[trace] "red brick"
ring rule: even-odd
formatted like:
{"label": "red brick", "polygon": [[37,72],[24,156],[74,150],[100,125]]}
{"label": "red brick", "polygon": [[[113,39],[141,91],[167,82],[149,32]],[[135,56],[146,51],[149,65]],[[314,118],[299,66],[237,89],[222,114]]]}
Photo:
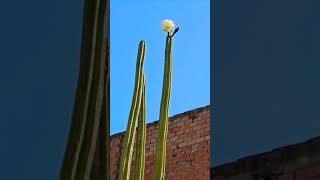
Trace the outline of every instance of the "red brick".
{"label": "red brick", "polygon": [[[209,108],[207,107],[200,110],[195,110],[191,112],[197,117],[193,121],[189,118],[190,114],[187,112],[170,119],[168,130],[166,167],[166,180],[192,180],[196,179],[203,180],[209,179],[210,174],[209,169],[209,159],[210,155],[209,150],[210,123]],[[152,180],[155,166],[155,154],[157,130],[157,126],[153,124],[147,127],[145,170],[145,180]],[[123,137],[122,133],[111,137],[111,165],[110,169],[111,175],[111,179],[116,179],[120,158],[119,148]],[[133,179],[134,173],[134,165],[132,161],[130,179]]]}

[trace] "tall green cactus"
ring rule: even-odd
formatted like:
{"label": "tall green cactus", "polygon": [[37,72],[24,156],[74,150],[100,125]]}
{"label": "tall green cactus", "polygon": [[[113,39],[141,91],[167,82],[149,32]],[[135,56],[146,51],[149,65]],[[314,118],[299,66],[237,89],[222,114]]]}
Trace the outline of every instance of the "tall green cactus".
{"label": "tall green cactus", "polygon": [[124,139],[122,152],[118,179],[121,180],[128,180],[130,175],[131,157],[132,159],[133,146],[136,128],[137,121],[140,110],[142,93],[143,89],[142,87],[144,74],[143,71],[143,67],[145,52],[145,43],[144,41],[140,41],[139,46],[136,67],[135,83],[132,101],[129,115],[127,129]]}
{"label": "tall green cactus", "polygon": [[139,117],[138,126],[138,134],[136,146],[136,162],[135,169],[136,167],[135,176],[135,180],[143,180],[144,178],[144,172],[145,156],[145,152],[146,132],[146,100],[145,96],[146,82],[144,75],[143,78],[143,88],[141,101],[141,105]]}
{"label": "tall green cactus", "polygon": [[[60,180],[89,180],[92,176],[91,171],[93,166],[94,154],[95,153],[98,140],[99,132],[102,127],[100,125],[100,121],[109,121],[109,119],[100,119],[103,114],[101,110],[103,102],[106,98],[102,98],[104,97],[106,81],[106,65],[107,63],[105,53],[106,44],[104,41],[106,37],[104,34],[106,18],[106,0],[85,0],[84,9],[83,21],[82,40],[80,60],[80,69],[72,120],[70,127],[67,146],[65,151],[64,158],[60,174]],[[105,171],[110,172],[106,168]]]}
{"label": "tall green cactus", "polygon": [[[136,148],[135,180],[144,180],[145,147],[146,135],[146,98],[145,100],[146,82],[143,70],[143,65],[145,49],[145,45],[142,40],[139,44],[138,54],[136,68],[135,87],[130,111],[127,129],[125,133],[121,158],[118,180],[128,180],[130,176],[130,170],[133,146],[134,140],[135,138],[137,118],[139,118],[138,125],[138,133]],[[167,139],[168,123],[168,114],[170,97],[171,85],[172,57],[172,40],[175,33],[178,32],[179,28],[177,28],[172,32],[174,25],[171,20],[165,20],[162,25],[163,30],[167,32],[165,55],[165,62],[163,82],[161,103],[160,108],[159,127],[157,140],[156,157],[156,169],[154,177],[155,180],[164,180],[165,174],[166,143]]]}
{"label": "tall green cactus", "polygon": [[156,165],[154,177],[155,180],[163,180],[165,176],[166,153],[166,146],[168,127],[168,119],[169,103],[170,99],[171,83],[172,60],[172,48],[173,36],[177,31],[178,33],[179,28],[176,28],[172,35],[168,32],[166,40],[165,54],[165,58],[164,73],[163,80],[162,95],[160,109],[160,113],[158,127],[159,125],[157,137],[156,154],[156,161],[155,165]]}

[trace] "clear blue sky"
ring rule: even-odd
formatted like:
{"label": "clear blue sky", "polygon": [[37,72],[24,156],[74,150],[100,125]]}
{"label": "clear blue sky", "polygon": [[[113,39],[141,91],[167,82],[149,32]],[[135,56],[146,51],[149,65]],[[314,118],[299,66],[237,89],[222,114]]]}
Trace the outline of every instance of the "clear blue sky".
{"label": "clear blue sky", "polygon": [[137,51],[137,47],[140,40],[146,40],[145,72],[147,80],[146,94],[147,112],[147,123],[158,120],[161,96],[164,60],[165,36],[160,27],[161,21],[168,18],[173,20],[180,30],[174,37],[173,52],[173,61],[172,84],[171,98],[169,116],[203,106],[209,105],[210,101],[210,16],[209,0],[198,0],[174,1],[164,0],[160,2],[154,1],[128,1],[124,3],[123,1],[111,1],[111,24],[110,22],[111,47],[111,135],[126,130],[131,101],[133,92]]}

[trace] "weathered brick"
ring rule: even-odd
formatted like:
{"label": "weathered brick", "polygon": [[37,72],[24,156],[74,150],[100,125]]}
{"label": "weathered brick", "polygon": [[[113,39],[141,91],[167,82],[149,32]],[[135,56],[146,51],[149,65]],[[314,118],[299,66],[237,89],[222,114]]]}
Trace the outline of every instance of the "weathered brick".
{"label": "weathered brick", "polygon": [[198,143],[204,141],[204,137],[203,137],[196,139],[196,143]]}

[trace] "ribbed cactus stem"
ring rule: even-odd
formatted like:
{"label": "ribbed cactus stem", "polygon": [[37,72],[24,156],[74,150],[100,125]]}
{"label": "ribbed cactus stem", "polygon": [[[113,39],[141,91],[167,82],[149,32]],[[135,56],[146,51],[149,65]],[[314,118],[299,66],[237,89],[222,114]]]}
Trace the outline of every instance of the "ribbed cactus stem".
{"label": "ribbed cactus stem", "polygon": [[143,87],[142,91],[141,106],[139,115],[138,126],[136,150],[136,162],[135,169],[136,167],[135,176],[135,180],[143,180],[144,178],[144,172],[145,156],[145,152],[146,132],[146,100],[145,96],[146,82],[144,74],[143,76],[143,82],[142,87]]}
{"label": "ribbed cactus stem", "polygon": [[79,180],[88,179],[93,163],[93,153],[95,149],[95,145],[99,127],[99,123],[102,95],[102,82],[104,77],[101,72],[104,71],[103,66],[104,62],[102,56],[103,47],[102,40],[105,38],[103,33],[105,18],[106,0],[85,0],[84,9],[81,49],[80,62],[80,70],[72,118],[68,138],[68,143],[65,151],[64,158],[60,173],[60,180]]}
{"label": "ribbed cactus stem", "polygon": [[101,109],[103,96],[105,72],[106,59],[104,55],[105,48],[104,37],[104,28],[105,7],[106,9],[105,2],[100,0],[98,8],[98,16],[97,27],[98,25],[97,34],[97,38],[95,48],[96,48],[95,52],[93,56],[94,59],[92,76],[91,91],[89,97],[88,110],[87,115],[85,121],[85,128],[81,137],[81,148],[79,152],[79,158],[76,167],[75,180],[86,180],[90,179],[90,175],[93,163],[95,150],[98,137],[99,133],[99,129],[101,118]]}
{"label": "ribbed cactus stem", "polygon": [[110,165],[110,152],[109,154],[110,144],[109,145],[110,137],[110,103],[109,98],[110,100],[110,83],[109,76],[110,78],[109,63],[110,65],[109,57],[110,59],[109,52],[109,38],[107,38],[104,42],[104,50],[103,57],[101,57],[106,59],[105,63],[104,78],[105,76],[103,83],[103,96],[101,108],[100,126],[99,131],[99,135],[95,150],[95,156],[93,162],[90,179],[95,180],[93,179],[97,179],[110,180],[109,163]]}
{"label": "ribbed cactus stem", "polygon": [[130,175],[130,169],[133,147],[134,139],[137,121],[140,110],[141,101],[142,89],[142,85],[141,87],[142,82],[143,70],[143,65],[145,53],[145,43],[144,41],[140,41],[139,46],[136,67],[135,84],[131,106],[128,121],[127,130],[125,133],[122,152],[118,179],[121,180],[128,180]]}
{"label": "ribbed cactus stem", "polygon": [[164,180],[165,174],[166,152],[167,130],[168,132],[168,119],[169,103],[170,99],[171,83],[172,60],[172,37],[168,34],[166,41],[165,56],[164,75],[163,80],[162,95],[160,109],[160,113],[158,127],[158,132],[156,150],[156,167],[155,171],[154,180]]}

